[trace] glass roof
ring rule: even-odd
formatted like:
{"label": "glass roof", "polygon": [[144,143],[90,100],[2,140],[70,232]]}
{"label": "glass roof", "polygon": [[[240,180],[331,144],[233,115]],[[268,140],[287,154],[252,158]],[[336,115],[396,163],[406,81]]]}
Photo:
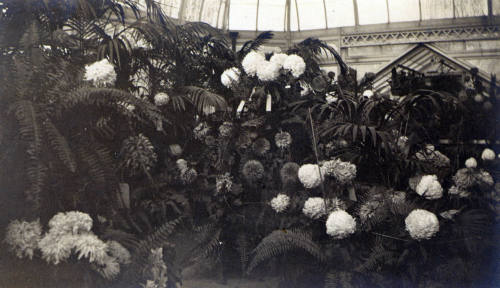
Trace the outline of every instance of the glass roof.
{"label": "glass roof", "polygon": [[[166,14],[183,21],[199,21],[208,23],[215,27],[232,30],[267,31],[297,31],[343,27],[396,22],[465,17],[488,16],[488,0],[155,0],[163,7]],[[492,0],[492,14],[500,16],[500,0]]]}

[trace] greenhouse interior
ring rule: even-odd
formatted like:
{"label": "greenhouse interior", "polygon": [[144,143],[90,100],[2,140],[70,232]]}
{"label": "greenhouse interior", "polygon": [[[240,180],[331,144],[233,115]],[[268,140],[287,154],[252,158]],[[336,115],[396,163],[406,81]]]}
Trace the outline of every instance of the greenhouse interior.
{"label": "greenhouse interior", "polygon": [[500,80],[500,0],[0,0],[0,287],[57,288],[237,288],[500,287]]}

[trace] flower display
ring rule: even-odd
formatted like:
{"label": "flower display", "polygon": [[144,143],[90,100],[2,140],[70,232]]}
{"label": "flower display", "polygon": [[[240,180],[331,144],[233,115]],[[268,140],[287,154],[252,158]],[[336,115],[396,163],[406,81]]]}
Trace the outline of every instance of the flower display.
{"label": "flower display", "polygon": [[258,70],[262,63],[266,61],[264,55],[260,53],[254,51],[250,51],[243,59],[241,63],[244,69],[245,73],[249,75],[250,76],[256,76]]}
{"label": "flower display", "polygon": [[468,158],[465,162],[465,166],[468,168],[476,168],[477,166],[477,162],[475,158],[471,157],[472,158]]}
{"label": "flower display", "polygon": [[159,92],[161,93],[157,93],[154,97],[154,101],[156,106],[163,106],[169,103],[170,98],[168,94],[164,92]]}
{"label": "flower display", "polygon": [[274,138],[276,146],[281,149],[285,149],[289,147],[290,146],[292,142],[292,139],[291,134],[285,131],[281,131],[281,132],[276,133]]}
{"label": "flower display", "polygon": [[288,55],[283,53],[276,53],[270,58],[270,62],[276,63],[282,68],[284,64],[286,59],[287,59]]}
{"label": "flower display", "polygon": [[131,255],[129,251],[118,242],[113,240],[109,241],[107,241],[106,244],[108,248],[108,254],[115,258],[119,264],[130,264],[131,262]]}
{"label": "flower display", "polygon": [[286,185],[293,184],[298,182],[298,171],[300,167],[297,163],[293,162],[287,162],[281,167],[280,172],[280,176],[282,183]]}
{"label": "flower display", "polygon": [[336,239],[341,239],[345,238],[356,231],[356,222],[354,218],[344,210],[337,210],[330,213],[327,219],[326,224],[326,233]]}
{"label": "flower display", "polygon": [[490,161],[495,160],[496,156],[495,152],[491,149],[487,148],[485,148],[482,153],[481,155],[481,159],[484,161]]}
{"label": "flower display", "polygon": [[377,199],[372,199],[361,204],[359,208],[359,217],[361,221],[361,222],[365,222],[369,219],[376,215],[377,210],[383,205],[383,201],[377,201]]}
{"label": "flower display", "polygon": [[99,239],[96,235],[89,233],[85,233],[73,238],[74,242],[73,243],[76,254],[78,254],[78,259],[87,258],[90,263],[103,263],[104,259],[107,255],[108,248],[105,242]]}
{"label": "flower display", "polygon": [[443,189],[436,175],[424,175],[420,180],[416,187],[415,191],[420,195],[430,200],[437,199],[441,198],[443,194]]}
{"label": "flower display", "polygon": [[264,166],[257,160],[248,160],[244,165],[242,171],[242,173],[245,179],[249,182],[251,182],[259,180],[263,178],[264,176]]}
{"label": "flower display", "polygon": [[309,197],[305,202],[302,210],[303,214],[309,218],[314,219],[318,219],[322,217],[327,215],[328,212],[338,209],[344,210],[346,207],[345,203],[336,197],[331,199],[326,199],[319,197]]}
{"label": "flower display", "polygon": [[230,173],[224,173],[226,174],[218,175],[216,178],[216,194],[218,194],[231,191],[233,182],[232,183],[232,178],[230,175]]}
{"label": "flower display", "polygon": [[224,122],[220,125],[218,131],[219,129],[219,135],[224,138],[226,137],[230,137],[232,133],[233,129],[233,125],[231,122],[225,121],[227,122]]}
{"label": "flower display", "polygon": [[149,139],[142,134],[137,135],[139,136],[132,136],[124,140],[122,145],[121,154],[123,158],[122,166],[128,168],[131,174],[137,174],[144,170],[149,171],[155,164],[157,160],[157,156],[154,150],[154,146],[152,144]]}
{"label": "flower display", "polygon": [[321,169],[322,174],[326,176],[334,177],[339,184],[345,184],[351,182],[356,176],[357,170],[355,165],[349,162],[345,162],[338,159],[326,161],[322,164]]}
{"label": "flower display", "polygon": [[260,81],[273,81],[277,79],[279,77],[280,73],[281,66],[277,63],[268,61],[264,61],[258,66],[256,74]]}
{"label": "flower display", "polygon": [[290,197],[284,194],[280,193],[270,201],[270,204],[273,209],[278,213],[280,213],[287,209],[290,203]]}
{"label": "flower display", "polygon": [[92,64],[85,66],[85,71],[84,80],[93,82],[94,85],[101,87],[113,85],[116,80],[117,76],[113,65],[106,59],[101,59],[103,60],[95,62]]}
{"label": "flower display", "polygon": [[418,240],[429,239],[435,235],[439,230],[439,222],[437,216],[433,213],[423,209],[415,209],[406,217],[405,221],[406,229],[409,233],[412,238]]}
{"label": "flower display", "polygon": [[53,233],[46,233],[44,237],[39,241],[38,246],[42,253],[42,257],[47,263],[51,263],[56,265],[64,261],[69,258],[74,247],[74,243],[76,236],[69,234],[64,234],[59,236]]}
{"label": "flower display", "polygon": [[194,182],[198,176],[198,174],[196,170],[192,168],[189,168],[182,171],[181,172],[180,177],[183,183],[186,184],[190,184]]}
{"label": "flower display", "polygon": [[415,154],[418,160],[428,163],[436,167],[446,167],[450,166],[450,159],[445,155],[438,151],[436,151],[433,145],[427,145],[426,148],[419,151]]}
{"label": "flower display", "polygon": [[271,145],[269,141],[265,138],[259,138],[253,142],[252,147],[253,151],[257,154],[261,156],[265,155],[266,153],[270,151]]}
{"label": "flower display", "polygon": [[15,253],[18,258],[22,258],[27,257],[32,260],[35,251],[41,238],[42,229],[40,225],[40,221],[38,220],[30,222],[25,221],[13,220],[8,226],[6,232],[5,241],[11,250]]}
{"label": "flower display", "polygon": [[234,67],[227,69],[221,74],[221,82],[225,87],[230,88],[232,87],[239,82],[240,77],[240,73],[241,73],[238,68]]}
{"label": "flower display", "polygon": [[450,187],[448,191],[448,194],[456,196],[463,198],[470,196],[470,192],[465,189],[462,188],[454,185]]}
{"label": "flower display", "polygon": [[317,187],[322,183],[323,179],[323,178],[320,172],[320,168],[318,165],[314,164],[305,164],[300,167],[298,171],[298,176],[299,180],[303,185],[305,188],[310,189]]}
{"label": "flower display", "polygon": [[176,165],[180,172],[182,172],[188,169],[188,164],[186,160],[182,159],[178,159],[176,162]]}
{"label": "flower display", "polygon": [[58,213],[51,218],[48,223],[51,233],[56,235],[71,234],[78,234],[84,232],[88,232],[92,229],[93,221],[91,217],[87,214],[82,212],[76,211],[69,211],[67,212],[62,212]]}
{"label": "flower display", "polygon": [[299,77],[305,72],[306,66],[306,65],[302,57],[298,56],[299,55],[292,54],[287,57],[283,63],[283,68],[290,71],[294,77]]}

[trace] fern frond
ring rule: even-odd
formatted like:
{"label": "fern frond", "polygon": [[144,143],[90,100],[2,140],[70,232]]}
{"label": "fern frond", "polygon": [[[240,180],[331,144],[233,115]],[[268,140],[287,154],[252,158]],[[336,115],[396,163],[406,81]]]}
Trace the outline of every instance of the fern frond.
{"label": "fern frond", "polygon": [[321,248],[314,242],[309,234],[300,230],[276,230],[264,238],[254,250],[253,252],[254,255],[246,273],[249,273],[261,263],[269,259],[293,250],[303,250],[307,252],[320,262],[327,260]]}
{"label": "fern frond", "polygon": [[34,157],[38,157],[41,147],[42,136],[42,132],[39,124],[39,120],[37,116],[37,111],[35,106],[32,101],[24,100],[13,103],[10,109],[13,110],[15,117],[18,122],[20,127],[19,130],[22,140],[28,142],[30,150],[27,152]]}
{"label": "fern frond", "polygon": [[242,273],[244,273],[248,263],[249,257],[248,258],[249,254],[248,247],[249,249],[248,236],[243,232],[239,234],[238,235],[236,241],[237,248],[240,258],[241,269]]}
{"label": "fern frond", "polygon": [[355,287],[352,283],[351,285],[352,277],[352,273],[344,271],[340,271],[336,270],[335,271],[331,271],[327,273],[325,281],[325,288],[353,288]]}
{"label": "fern frond", "polygon": [[45,131],[45,134],[52,150],[54,150],[56,155],[71,172],[76,172],[76,162],[74,158],[73,152],[72,152],[66,139],[59,131],[55,126],[50,119],[45,119],[43,122],[43,127]]}
{"label": "fern frond", "polygon": [[192,102],[198,112],[198,113],[202,113],[211,107],[215,107],[215,111],[222,111],[226,109],[227,105],[226,101],[223,97],[219,95],[202,88],[193,86],[187,86],[180,88],[180,92],[186,94],[187,98]]}

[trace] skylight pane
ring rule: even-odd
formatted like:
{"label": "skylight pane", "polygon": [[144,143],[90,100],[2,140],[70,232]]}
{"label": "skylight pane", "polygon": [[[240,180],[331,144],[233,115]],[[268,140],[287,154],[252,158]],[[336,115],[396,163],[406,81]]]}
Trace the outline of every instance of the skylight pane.
{"label": "skylight pane", "polygon": [[285,8],[286,0],[259,0],[258,25],[258,30],[263,31],[269,30],[276,31],[284,31]]}
{"label": "skylight pane", "polygon": [[185,8],[183,18],[186,21],[199,21],[202,1],[198,0],[184,0],[185,2]]}
{"label": "skylight pane", "polygon": [[162,10],[166,15],[171,17],[174,18],[178,18],[179,10],[180,10],[181,0],[161,0],[157,2],[162,9]]}
{"label": "skylight pane", "polygon": [[419,0],[388,0],[389,8],[389,17],[390,22],[418,21],[420,16],[419,13]]}
{"label": "skylight pane", "polygon": [[422,20],[434,19],[449,18],[453,18],[453,0],[420,0],[421,2],[422,16]]}
{"label": "skylight pane", "polygon": [[290,19],[290,29],[291,31],[295,31],[299,30],[299,26],[298,19],[297,11],[296,0],[291,0]]}
{"label": "skylight pane", "polygon": [[229,20],[229,30],[256,30],[256,22],[257,4],[257,0],[240,0],[236,1],[231,1],[230,5]]}
{"label": "skylight pane", "polygon": [[494,15],[500,15],[500,0],[492,0],[492,10],[494,11],[492,11]]}
{"label": "skylight pane", "polygon": [[456,17],[464,17],[483,16],[488,15],[488,9],[487,0],[455,0],[455,13]]}
{"label": "skylight pane", "polygon": [[353,1],[345,1],[331,0],[327,0],[326,3],[327,20],[328,24],[328,28],[342,27],[349,26],[355,26],[354,12]]}
{"label": "skylight pane", "polygon": [[217,24],[217,19],[221,0],[205,0],[204,3],[200,21],[207,23],[215,27]]}
{"label": "skylight pane", "polygon": [[323,0],[301,0],[297,1],[299,12],[300,30],[320,29],[325,29],[326,27],[324,9]]}
{"label": "skylight pane", "polygon": [[359,23],[361,25],[383,23],[388,23],[387,11],[386,0],[357,0],[358,7]]}

